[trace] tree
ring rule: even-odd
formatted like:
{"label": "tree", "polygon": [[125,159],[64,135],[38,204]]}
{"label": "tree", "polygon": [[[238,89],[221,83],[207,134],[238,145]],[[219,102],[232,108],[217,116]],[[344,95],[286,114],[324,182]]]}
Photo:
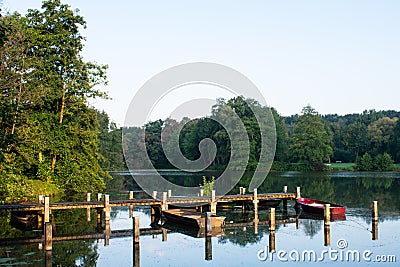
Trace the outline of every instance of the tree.
{"label": "tree", "polygon": [[394,134],[394,129],[398,118],[396,117],[392,119],[388,117],[383,117],[371,123],[368,127],[368,137],[370,148],[371,153],[375,155],[390,151],[390,140]]}
{"label": "tree", "polygon": [[361,171],[371,171],[375,168],[374,167],[373,159],[369,153],[365,153],[357,162],[357,169]]}
{"label": "tree", "polygon": [[367,132],[367,126],[359,122],[356,122],[351,124],[344,129],[343,137],[343,141],[348,150],[352,151],[355,158],[356,163],[360,154],[361,153],[365,152],[367,145],[367,141],[368,143],[367,137],[365,133]]}
{"label": "tree", "polygon": [[294,159],[295,160],[302,163],[308,164],[314,168],[316,168],[321,165],[324,161],[329,161],[332,151],[331,142],[332,144],[332,137],[328,128],[315,110],[310,106],[303,107],[302,114],[294,127],[291,139],[290,150]]}

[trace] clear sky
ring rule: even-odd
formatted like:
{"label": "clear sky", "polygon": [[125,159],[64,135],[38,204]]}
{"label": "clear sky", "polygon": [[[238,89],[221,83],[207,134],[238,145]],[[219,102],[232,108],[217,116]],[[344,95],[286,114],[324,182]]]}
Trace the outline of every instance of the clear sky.
{"label": "clear sky", "polygon": [[[304,1],[238,1],[232,0],[174,1],[139,1],[63,0],[74,8],[78,8],[86,20],[88,28],[83,33],[87,38],[84,54],[85,59],[109,65],[109,86],[105,88],[113,100],[93,102],[95,106],[106,111],[115,122],[122,125],[129,104],[136,91],[152,76],[170,67],[184,63],[202,61],[219,63],[233,68],[250,78],[259,88],[270,106],[275,107],[283,116],[299,113],[303,107],[310,103],[320,114],[336,113],[340,114],[359,113],[366,109],[400,109],[400,1],[394,0],[371,1],[367,0]],[[41,0],[3,0],[3,10],[24,12],[28,8],[40,8]],[[217,96],[230,97],[209,88],[201,91],[211,97]],[[166,105],[172,105],[175,98],[171,98]],[[161,116],[169,112],[160,112]]]}

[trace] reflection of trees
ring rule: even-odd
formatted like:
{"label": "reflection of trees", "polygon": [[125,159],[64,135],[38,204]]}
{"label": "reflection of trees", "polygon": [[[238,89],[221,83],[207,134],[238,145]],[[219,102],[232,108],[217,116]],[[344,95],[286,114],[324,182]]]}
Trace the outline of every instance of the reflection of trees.
{"label": "reflection of trees", "polygon": [[80,240],[78,241],[72,241],[57,243],[53,244],[53,248],[52,257],[53,266],[78,266],[96,266],[99,255],[97,251],[97,245],[94,240]]}
{"label": "reflection of trees", "polygon": [[323,221],[321,220],[302,220],[302,226],[304,230],[304,233],[312,239],[317,233],[321,230]]}
{"label": "reflection of trees", "polygon": [[252,244],[259,243],[263,237],[265,232],[269,232],[265,229],[261,230],[259,228],[259,232],[258,234],[254,234],[254,228],[252,227],[248,227],[244,229],[242,228],[234,229],[226,231],[225,232],[226,236],[223,237],[218,240],[218,243],[223,244],[227,243],[228,240],[232,244],[244,247],[249,244]]}

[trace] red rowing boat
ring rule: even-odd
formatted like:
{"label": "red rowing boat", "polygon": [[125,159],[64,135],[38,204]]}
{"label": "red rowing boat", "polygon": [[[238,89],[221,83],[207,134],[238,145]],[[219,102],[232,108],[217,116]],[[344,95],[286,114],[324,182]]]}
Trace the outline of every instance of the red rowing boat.
{"label": "red rowing boat", "polygon": [[297,204],[301,207],[303,211],[310,213],[321,214],[323,214],[324,210],[324,205],[326,204],[330,204],[330,210],[332,215],[343,214],[345,214],[346,210],[346,207],[344,206],[328,202],[321,201],[308,198],[297,198],[296,200]]}

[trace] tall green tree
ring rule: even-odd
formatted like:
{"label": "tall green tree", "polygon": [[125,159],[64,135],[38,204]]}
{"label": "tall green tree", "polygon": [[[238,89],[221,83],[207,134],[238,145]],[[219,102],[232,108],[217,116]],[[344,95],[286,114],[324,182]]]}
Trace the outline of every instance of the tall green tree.
{"label": "tall green tree", "polygon": [[321,166],[321,163],[329,161],[332,154],[332,135],[320,116],[311,106],[307,106],[302,109],[302,114],[299,118],[293,130],[293,133],[291,139],[290,150],[294,159],[299,162],[308,164],[314,168],[320,168],[317,166]]}

